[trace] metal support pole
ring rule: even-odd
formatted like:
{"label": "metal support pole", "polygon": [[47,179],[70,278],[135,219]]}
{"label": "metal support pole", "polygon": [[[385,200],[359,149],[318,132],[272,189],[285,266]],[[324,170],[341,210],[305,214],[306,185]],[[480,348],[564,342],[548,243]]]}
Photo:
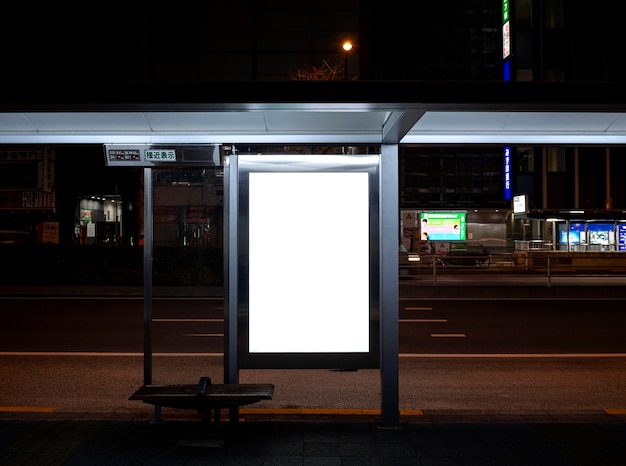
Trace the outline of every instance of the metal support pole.
{"label": "metal support pole", "polygon": [[578,209],[580,206],[580,187],[579,164],[579,148],[575,146],[574,151],[574,208]]}
{"label": "metal support pole", "polygon": [[[224,160],[224,192],[225,196],[224,213],[225,217],[224,222],[225,227],[224,244],[224,325],[225,329],[224,340],[224,384],[234,384],[238,383],[237,324],[238,314],[238,200],[239,179],[238,172],[238,158],[233,148],[233,153]],[[229,417],[231,421],[238,419],[238,407],[232,407],[229,412]]]}
{"label": "metal support pole", "polygon": [[143,289],[144,293],[143,306],[144,304],[144,385],[152,384],[152,299],[153,291],[152,287],[153,245],[153,212],[152,177],[152,168],[146,167],[143,172],[144,198],[144,207],[143,211],[144,219],[143,273],[144,285]]}
{"label": "metal support pole", "polygon": [[399,283],[398,272],[399,268],[398,257],[399,222],[398,183],[398,145],[384,144],[381,149],[380,176],[380,243],[380,287],[381,301],[380,305],[381,409],[383,427],[396,427],[399,423]]}
{"label": "metal support pole", "polygon": [[548,178],[547,161],[548,155],[546,147],[542,147],[542,166],[541,170],[542,170],[541,174],[542,190],[542,208],[547,210],[548,204]]}
{"label": "metal support pole", "polygon": [[159,405],[155,405],[154,408],[154,423],[161,423],[162,421],[162,407]]}
{"label": "metal support pole", "polygon": [[230,154],[224,162],[224,184],[225,202],[224,213],[226,217],[224,223],[226,227],[224,238],[224,282],[225,286],[224,321],[225,328],[224,349],[224,383],[238,383],[237,344],[238,277],[238,249],[237,245],[238,235],[238,162],[236,154]]}
{"label": "metal support pole", "polygon": [[605,210],[609,211],[612,210],[611,182],[611,160],[610,147],[606,147],[605,150]]}

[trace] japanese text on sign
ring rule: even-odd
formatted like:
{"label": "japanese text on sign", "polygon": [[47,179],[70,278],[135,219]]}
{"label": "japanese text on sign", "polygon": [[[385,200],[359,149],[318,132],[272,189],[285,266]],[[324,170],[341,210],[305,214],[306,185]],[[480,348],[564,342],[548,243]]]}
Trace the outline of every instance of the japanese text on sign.
{"label": "japanese text on sign", "polygon": [[504,200],[510,200],[511,198],[511,148],[507,146],[504,149]]}
{"label": "japanese text on sign", "polygon": [[176,151],[172,149],[170,150],[164,150],[147,150],[145,153],[145,158],[147,161],[158,162],[176,162]]}

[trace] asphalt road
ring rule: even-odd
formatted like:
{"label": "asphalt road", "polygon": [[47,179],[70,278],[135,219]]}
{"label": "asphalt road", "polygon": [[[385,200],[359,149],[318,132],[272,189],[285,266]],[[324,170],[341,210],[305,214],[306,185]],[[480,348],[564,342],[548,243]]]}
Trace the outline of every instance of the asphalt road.
{"label": "asphalt road", "polygon": [[[400,306],[400,409],[518,412],[553,411],[578,412],[590,410],[626,408],[626,317],[620,300],[402,300]],[[127,399],[143,382],[143,300],[111,298],[29,299],[0,299],[0,408],[38,409],[48,407],[67,412],[151,412],[151,407]],[[221,299],[156,299],[154,307],[153,383],[196,383],[200,376],[208,375],[217,383],[223,379]],[[367,369],[351,372],[324,370],[240,370],[240,382],[275,383],[275,399],[254,406],[277,407],[376,409],[380,404],[380,371]]]}
{"label": "asphalt road", "polygon": [[[400,302],[400,352],[408,354],[473,354],[478,353],[531,354],[626,353],[626,314],[622,300],[583,300],[579,299],[533,300],[476,299],[472,300],[429,300],[404,298]],[[30,299],[0,299],[0,352],[89,352],[124,353],[143,352],[143,301],[139,299],[101,298],[52,298]],[[171,298],[156,299],[152,309],[153,353],[223,353],[223,301],[219,298]]]}

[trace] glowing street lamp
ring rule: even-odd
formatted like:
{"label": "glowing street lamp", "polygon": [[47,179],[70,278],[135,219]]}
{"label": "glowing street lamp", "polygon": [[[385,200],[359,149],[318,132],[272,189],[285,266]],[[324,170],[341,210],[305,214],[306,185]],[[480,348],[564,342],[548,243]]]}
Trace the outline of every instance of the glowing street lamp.
{"label": "glowing street lamp", "polygon": [[351,50],[353,48],[353,44],[349,41],[345,41],[342,46],[343,49],[345,53],[344,62],[344,80],[347,80],[348,60],[348,54]]}

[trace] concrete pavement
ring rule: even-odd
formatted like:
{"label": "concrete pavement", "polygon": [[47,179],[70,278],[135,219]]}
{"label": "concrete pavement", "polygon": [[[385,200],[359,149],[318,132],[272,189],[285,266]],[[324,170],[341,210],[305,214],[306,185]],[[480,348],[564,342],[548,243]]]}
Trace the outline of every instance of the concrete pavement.
{"label": "concrete pavement", "polygon": [[[197,464],[332,465],[591,465],[626,465],[626,410],[557,413],[441,412],[402,413],[399,426],[381,427],[378,415],[370,413],[322,412],[295,412],[287,409],[265,410],[249,408],[242,411],[240,422],[204,425],[196,415],[183,414],[156,422],[152,419],[131,414],[0,412],[0,465],[193,465]],[[509,282],[505,279],[476,282],[469,278],[459,279],[439,277],[435,287],[424,279],[402,281],[400,297],[517,297],[621,298],[625,296],[623,279],[594,277],[592,284],[583,277],[561,283],[556,279],[548,284]],[[115,289],[99,290],[14,290],[3,290],[2,295],[92,295],[96,293],[142,297],[141,290]],[[200,290],[196,295],[207,295]]]}
{"label": "concrete pavement", "polygon": [[572,466],[626,465],[626,416],[622,414],[599,413],[568,415],[441,414],[405,416],[396,428],[381,428],[375,415],[321,415],[255,414],[251,408],[239,422],[204,425],[198,419],[182,418],[155,423],[145,419],[81,417],[63,418],[0,415],[0,465],[259,465],[527,465]]}

